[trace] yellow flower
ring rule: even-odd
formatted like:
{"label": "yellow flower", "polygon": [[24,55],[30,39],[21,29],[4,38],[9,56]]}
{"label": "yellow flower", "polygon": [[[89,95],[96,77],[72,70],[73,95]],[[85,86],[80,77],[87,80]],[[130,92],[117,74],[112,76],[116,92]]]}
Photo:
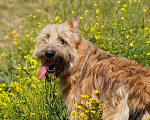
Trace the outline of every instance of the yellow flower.
{"label": "yellow flower", "polygon": [[17,32],[14,30],[11,32],[14,34]]}
{"label": "yellow flower", "polygon": [[30,116],[34,116],[36,114],[31,112],[30,115]]}
{"label": "yellow flower", "polygon": [[110,39],[111,38],[107,38],[108,42]]}
{"label": "yellow flower", "polygon": [[132,3],[132,0],[129,0],[130,3]]}
{"label": "yellow flower", "polygon": [[124,12],[125,10],[125,8],[121,8],[121,11]]}
{"label": "yellow flower", "polygon": [[104,28],[104,25],[101,25],[101,28]]}
{"label": "yellow flower", "polygon": [[147,55],[150,56],[150,52],[148,52]]}
{"label": "yellow flower", "polygon": [[8,36],[7,35],[3,38],[8,39]]}
{"label": "yellow flower", "polygon": [[99,16],[96,16],[96,19],[99,19]]}
{"label": "yellow flower", "polygon": [[55,21],[53,20],[49,21],[52,23]]}
{"label": "yellow flower", "polygon": [[127,40],[129,37],[129,35],[126,35]]}
{"label": "yellow flower", "polygon": [[5,53],[1,53],[1,57],[6,56],[6,54]]}
{"label": "yellow flower", "polygon": [[117,1],[117,3],[120,3],[120,1]]}
{"label": "yellow flower", "polygon": [[78,103],[75,103],[74,106],[77,107],[78,105]]}
{"label": "yellow flower", "polygon": [[150,41],[145,42],[148,44],[150,44]]}
{"label": "yellow flower", "polygon": [[38,10],[38,13],[42,12],[40,11],[42,10]]}
{"label": "yellow flower", "polygon": [[89,96],[83,94],[80,96],[84,99],[85,99]]}
{"label": "yellow flower", "polygon": [[128,4],[124,4],[123,7],[126,7],[127,5]]}
{"label": "yellow flower", "polygon": [[23,22],[25,19],[26,18],[22,18]]}
{"label": "yellow flower", "polygon": [[88,10],[85,10],[85,14],[89,12]]}
{"label": "yellow flower", "polygon": [[75,11],[71,11],[73,15],[75,12]]}
{"label": "yellow flower", "polygon": [[92,104],[90,103],[92,102],[86,101],[87,106],[88,104]]}
{"label": "yellow flower", "polygon": [[133,30],[128,30],[132,33]]}
{"label": "yellow flower", "polygon": [[37,85],[33,84],[30,86],[34,89],[37,87],[35,86]]}
{"label": "yellow flower", "polygon": [[73,116],[77,114],[77,112],[76,111],[72,111],[71,115],[73,115]]}
{"label": "yellow flower", "polygon": [[125,17],[121,17],[122,21],[124,18]]}
{"label": "yellow flower", "polygon": [[95,114],[97,112],[92,110],[91,109],[91,113]]}
{"label": "yellow flower", "polygon": [[94,90],[95,95],[96,94],[100,92],[98,90]]}
{"label": "yellow flower", "polygon": [[96,2],[94,5],[95,6],[97,6]]}
{"label": "yellow flower", "polygon": [[134,46],[133,43],[130,43],[129,46],[132,47]]}
{"label": "yellow flower", "polygon": [[36,17],[37,16],[33,16],[34,20]]}
{"label": "yellow flower", "polygon": [[43,22],[47,22],[47,20],[43,20]]}
{"label": "yellow flower", "polygon": [[143,12],[147,12],[147,10],[145,9],[143,9]]}
{"label": "yellow flower", "polygon": [[140,0],[138,0],[138,3],[140,3]]}
{"label": "yellow flower", "polygon": [[0,91],[3,91],[2,87],[1,89],[0,87]]}
{"label": "yellow flower", "polygon": [[81,105],[76,106],[79,110],[81,107]]}
{"label": "yellow flower", "polygon": [[79,118],[84,118],[84,113],[81,113],[79,116]]}
{"label": "yellow flower", "polygon": [[56,16],[55,21],[59,21],[58,20],[60,16]]}
{"label": "yellow flower", "polygon": [[24,36],[27,38],[31,37],[27,34]]}
{"label": "yellow flower", "polygon": [[96,10],[96,13],[99,13],[100,10],[98,10],[100,9]]}
{"label": "yellow flower", "polygon": [[80,20],[84,19],[82,18],[84,17],[80,17]]}
{"label": "yellow flower", "polygon": [[134,55],[134,57],[137,57],[137,55]]}
{"label": "yellow flower", "polygon": [[17,41],[14,41],[14,45],[17,45],[18,44]]}

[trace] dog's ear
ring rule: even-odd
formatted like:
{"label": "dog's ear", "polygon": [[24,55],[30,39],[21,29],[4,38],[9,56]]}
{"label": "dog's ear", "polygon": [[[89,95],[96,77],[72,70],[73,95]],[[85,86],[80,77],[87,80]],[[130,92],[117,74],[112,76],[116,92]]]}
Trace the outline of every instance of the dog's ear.
{"label": "dog's ear", "polygon": [[74,28],[78,28],[79,27],[79,23],[80,19],[79,15],[76,15],[75,17],[67,21],[67,23],[68,23],[70,27]]}

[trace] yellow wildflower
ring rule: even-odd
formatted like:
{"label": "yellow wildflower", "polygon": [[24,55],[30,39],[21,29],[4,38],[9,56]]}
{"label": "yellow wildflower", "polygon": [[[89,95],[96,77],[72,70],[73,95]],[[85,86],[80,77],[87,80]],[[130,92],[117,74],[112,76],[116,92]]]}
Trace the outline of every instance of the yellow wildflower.
{"label": "yellow wildflower", "polygon": [[84,113],[81,113],[79,116],[79,118],[84,118]]}
{"label": "yellow wildflower", "polygon": [[132,47],[134,46],[133,43],[130,43],[129,46]]}
{"label": "yellow wildflower", "polygon": [[145,9],[143,9],[143,12],[147,12],[147,10]]}
{"label": "yellow wildflower", "polygon": [[132,33],[133,30],[128,30]]}
{"label": "yellow wildflower", "polygon": [[17,32],[14,30],[11,32],[14,34]]}
{"label": "yellow wildflower", "polygon": [[71,115],[73,115],[73,116],[77,114],[77,112],[76,111],[72,111]]}
{"label": "yellow wildflower", "polygon": [[124,12],[125,12],[125,8],[121,8],[121,11]]}
{"label": "yellow wildflower", "polygon": [[88,10],[85,10],[85,14],[89,12]]}
{"label": "yellow wildflower", "polygon": [[147,55],[150,56],[150,52],[148,52]]}
{"label": "yellow wildflower", "polygon": [[96,19],[99,19],[99,16],[96,16]]}
{"label": "yellow wildflower", "polygon": [[120,3],[120,1],[117,1],[117,3]]}
{"label": "yellow wildflower", "polygon": [[148,44],[150,44],[150,41],[145,42]]}
{"label": "yellow wildflower", "polygon": [[94,5],[95,6],[97,6],[96,2]]}
{"label": "yellow wildflower", "polygon": [[39,13],[42,11],[39,9],[38,12]]}
{"label": "yellow wildflower", "polygon": [[94,114],[97,112],[92,110],[90,112]]}
{"label": "yellow wildflower", "polygon": [[43,20],[43,22],[47,22],[47,20]]}
{"label": "yellow wildflower", "polygon": [[7,35],[3,38],[8,39],[8,36]]}
{"label": "yellow wildflower", "polygon": [[127,40],[129,37],[129,35],[126,35]]}
{"label": "yellow wildflower", "polygon": [[98,90],[94,90],[95,95],[96,94],[100,92]]}
{"label": "yellow wildflower", "polygon": [[73,15],[75,12],[75,11],[71,11]]}
{"label": "yellow wildflower", "polygon": [[55,21],[59,21],[58,20],[60,16],[56,16]]}
{"label": "yellow wildflower", "polygon": [[53,20],[49,21],[52,23],[55,21]]}
{"label": "yellow wildflower", "polygon": [[34,20],[36,17],[37,16],[33,16]]}
{"label": "yellow wildflower", "polygon": [[100,9],[96,10],[96,13],[99,13],[100,10],[98,10]]}
{"label": "yellow wildflower", "polygon": [[84,19],[82,18],[84,17],[80,17],[80,20]]}
{"label": "yellow wildflower", "polygon": [[121,17],[122,21],[124,18],[125,17]]}
{"label": "yellow wildflower", "polygon": [[134,57],[137,57],[137,55],[134,55]]}
{"label": "yellow wildflower", "polygon": [[104,25],[101,25],[101,28],[104,28]]}
{"label": "yellow wildflower", "polygon": [[7,56],[6,55],[5,53],[1,53],[2,58],[3,56]]}

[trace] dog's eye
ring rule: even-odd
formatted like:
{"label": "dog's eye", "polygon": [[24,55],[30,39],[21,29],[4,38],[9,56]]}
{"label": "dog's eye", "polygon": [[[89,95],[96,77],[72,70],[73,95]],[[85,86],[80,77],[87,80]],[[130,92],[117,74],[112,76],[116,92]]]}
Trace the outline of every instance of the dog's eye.
{"label": "dog's eye", "polygon": [[42,42],[48,43],[46,39],[45,38],[41,40],[44,41]]}
{"label": "dog's eye", "polygon": [[49,34],[48,33],[46,37],[49,38]]}
{"label": "dog's eye", "polygon": [[66,43],[66,41],[62,39],[60,39],[61,43],[64,44]]}

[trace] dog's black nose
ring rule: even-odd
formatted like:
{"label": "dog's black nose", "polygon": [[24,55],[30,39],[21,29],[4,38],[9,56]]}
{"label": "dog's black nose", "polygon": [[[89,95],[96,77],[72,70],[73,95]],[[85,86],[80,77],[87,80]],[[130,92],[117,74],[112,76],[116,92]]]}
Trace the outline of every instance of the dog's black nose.
{"label": "dog's black nose", "polygon": [[53,58],[54,57],[56,52],[51,50],[46,50],[45,52],[45,56],[48,58]]}

